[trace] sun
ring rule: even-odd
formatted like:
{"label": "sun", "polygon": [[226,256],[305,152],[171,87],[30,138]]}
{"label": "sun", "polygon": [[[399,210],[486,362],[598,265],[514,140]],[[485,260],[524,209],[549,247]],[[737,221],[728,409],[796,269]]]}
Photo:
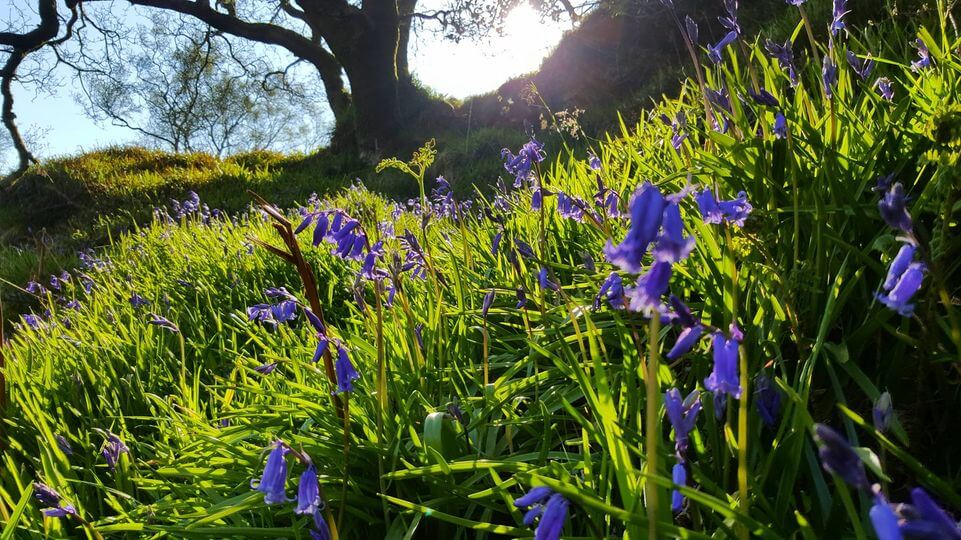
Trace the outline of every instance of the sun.
{"label": "sun", "polygon": [[535,9],[527,2],[514,7],[505,20],[502,34],[483,41],[468,41],[453,43],[431,36],[418,39],[411,63],[413,71],[421,82],[441,93],[460,98],[492,91],[508,79],[536,70],[563,35],[566,24],[549,20],[543,21]]}

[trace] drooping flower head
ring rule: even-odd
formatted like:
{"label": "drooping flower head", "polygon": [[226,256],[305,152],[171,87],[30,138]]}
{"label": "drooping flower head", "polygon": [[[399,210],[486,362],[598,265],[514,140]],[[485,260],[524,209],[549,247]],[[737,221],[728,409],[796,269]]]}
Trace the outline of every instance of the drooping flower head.
{"label": "drooping flower head", "polygon": [[900,529],[902,534],[908,538],[955,540],[961,540],[961,531],[957,522],[953,519],[921,488],[914,488],[911,492],[912,505],[907,511],[906,522],[901,525]]}
{"label": "drooping flower head", "polygon": [[269,454],[259,483],[254,489],[263,493],[265,505],[288,503],[285,491],[288,467],[286,459],[286,455],[290,452],[290,448],[283,441],[279,440],[274,443],[273,448]]}
{"label": "drooping flower head", "polygon": [[603,300],[606,300],[613,309],[623,309],[625,306],[625,294],[622,279],[616,272],[612,272],[605,280],[602,284],[596,297],[593,304],[593,309],[598,310]]}
{"label": "drooping flower head", "polygon": [[649,182],[645,182],[635,193],[630,203],[630,215],[631,223],[623,241],[615,246],[609,241],[603,250],[608,260],[625,271],[637,274],[641,269],[641,260],[646,253],[649,246],[655,239],[661,226],[666,200],[658,189]]}
{"label": "drooping flower head", "polygon": [[295,513],[304,515],[305,514],[311,515],[318,511],[321,504],[319,485],[316,468],[313,463],[308,460],[307,467],[300,477],[298,485],[297,499],[297,505],[295,509]]}
{"label": "drooping flower head", "polygon": [[[685,464],[679,461],[672,467],[672,480],[675,485],[687,487],[687,472]],[[683,510],[684,498],[680,491],[676,489],[672,490],[671,506],[673,514],[678,514]]]}
{"label": "drooping flower head", "polygon": [[684,224],[681,216],[678,202],[670,201],[665,205],[662,218],[662,231],[658,238],[653,252],[655,260],[663,262],[676,263],[686,258],[694,248],[695,240],[693,236],[684,236]]}
{"label": "drooping flower head", "polygon": [[147,300],[134,291],[130,296],[129,301],[132,307],[136,309],[149,305],[150,301]]}
{"label": "drooping flower head", "polygon": [[528,509],[523,521],[526,526],[530,527],[537,523],[534,540],[558,540],[568,514],[569,501],[561,495],[546,487],[534,487],[527,495],[517,499],[514,503],[517,508]]}
{"label": "drooping flower head", "polygon": [[625,295],[628,300],[629,310],[644,314],[648,318],[659,316],[667,311],[662,298],[667,292],[672,271],[672,263],[658,261],[653,264],[647,272],[638,278],[636,285],[625,289]]}
{"label": "drooping flower head", "polygon": [[765,89],[761,88],[757,91],[749,87],[747,91],[750,98],[757,104],[772,107],[780,107],[780,102],[776,97]]}
{"label": "drooping flower head", "polygon": [[876,534],[879,540],[902,540],[903,536],[900,529],[899,518],[881,493],[877,493],[873,504],[869,512],[869,516]]}
{"label": "drooping flower head", "polygon": [[917,262],[911,262],[900,276],[891,290],[886,293],[877,293],[878,300],[901,315],[908,317],[912,315],[914,310],[914,304],[910,303],[913,297],[921,287],[926,269],[925,263]]}
{"label": "drooping flower head", "polygon": [[768,40],[765,43],[765,48],[769,56],[778,60],[779,65],[782,69],[787,71],[792,87],[798,85],[798,77],[797,70],[794,63],[794,56],[791,41],[789,40],[782,44]]}
{"label": "drooping flower head", "polygon": [[514,175],[515,179],[514,187],[519,188],[526,181],[531,180],[533,165],[542,161],[545,157],[543,150],[543,144],[538,141],[532,136],[530,140],[522,146],[517,155],[515,155],[507,148],[502,149],[501,156],[505,161],[504,166],[508,173]]}
{"label": "drooping flower head", "polygon": [[888,101],[892,101],[894,97],[894,91],[892,82],[889,78],[885,77],[880,77],[875,82],[878,92],[884,100]]}
{"label": "drooping flower head", "polygon": [[906,208],[907,197],[903,186],[900,182],[896,182],[887,190],[878,203],[879,212],[886,223],[891,227],[907,233],[911,232],[913,228],[913,223],[911,217]]}
{"label": "drooping flower head", "polygon": [[488,317],[488,313],[493,303],[495,296],[495,291],[491,290],[487,293],[486,293],[482,303],[482,318],[486,321]]}
{"label": "drooping flower head", "polygon": [[859,57],[852,51],[848,50],[846,54],[847,61],[854,71],[862,81],[867,79],[872,71],[874,66],[874,61],[869,56],[863,59]]}
{"label": "drooping flower head", "polygon": [[756,409],[762,421],[766,426],[773,427],[777,422],[780,413],[781,397],[781,392],[770,378],[762,372],[755,378],[754,391]]}
{"label": "drooping flower head", "polygon": [[738,33],[732,29],[715,44],[708,46],[708,57],[715,63],[720,63],[722,60],[722,55],[724,48],[736,41],[738,37]]}
{"label": "drooping flower head", "polygon": [[174,323],[163,317],[159,315],[155,314],[151,314],[151,318],[147,323],[169,331],[173,333],[179,333],[179,329]]}
{"label": "drooping flower head", "polygon": [[114,434],[110,433],[101,451],[102,456],[104,457],[111,472],[114,471],[121,455],[130,451],[121,439]]}
{"label": "drooping flower head", "polygon": [[719,224],[723,222],[729,222],[739,227],[743,226],[749,214],[753,211],[753,206],[747,201],[746,192],[739,192],[736,199],[720,202],[711,190],[706,189],[694,196],[705,224]]}
{"label": "drooping flower head", "polygon": [[699,33],[698,25],[696,23],[689,15],[685,15],[685,28],[688,40],[690,41],[690,43],[695,45],[698,43]]}
{"label": "drooping flower head", "polygon": [[883,433],[887,431],[890,427],[891,421],[894,414],[891,396],[889,392],[884,391],[875,402],[872,408],[872,417],[874,428]]}
{"label": "drooping flower head", "polygon": [[337,393],[350,392],[354,390],[353,382],[361,377],[351,362],[346,348],[339,342],[337,344],[337,358],[335,364],[335,368],[337,379]]}
{"label": "drooping flower head", "polygon": [[666,359],[674,360],[688,353],[696,345],[703,333],[704,328],[700,320],[695,318],[691,313],[688,307],[675,295],[671,295],[669,300],[674,312],[675,322],[679,323],[682,329],[674,345],[666,355]]}
{"label": "drooping flower head", "polygon": [[822,69],[822,83],[823,89],[828,100],[833,99],[834,86],[837,84],[837,66],[830,54],[825,54],[823,58]]}
{"label": "drooping flower head", "polygon": [[404,251],[404,263],[401,270],[411,272],[411,277],[415,278],[426,279],[426,259],[423,251],[417,239],[410,230],[405,229],[404,233],[397,238]]}
{"label": "drooping flower head", "polygon": [[48,507],[59,507],[62,498],[59,493],[49,486],[40,482],[33,482],[33,494],[36,500],[41,504]]}
{"label": "drooping flower head", "polygon": [[847,9],[847,0],[834,0],[833,7],[832,21],[830,25],[830,29],[832,36],[836,35],[840,30],[847,28],[842,18],[851,11]]}
{"label": "drooping flower head", "polygon": [[675,452],[678,460],[684,461],[689,444],[689,436],[696,424],[697,417],[702,408],[697,389],[693,391],[683,400],[680,391],[676,388],[672,388],[665,393],[665,407],[668,418],[674,430],[675,446]]}
{"label": "drooping flower head", "polygon": [[919,59],[911,62],[911,67],[914,72],[918,72],[924,69],[931,67],[932,63],[929,49],[919,37],[914,44],[918,51]]}
{"label": "drooping flower head", "polygon": [[787,138],[788,134],[788,130],[786,118],[781,111],[776,113],[775,121],[773,126],[772,131],[777,139],[783,139]]}
{"label": "drooping flower head", "polygon": [[740,332],[732,324],[732,335],[728,336],[719,331],[715,331],[712,338],[713,360],[714,364],[712,373],[704,381],[705,388],[713,393],[718,415],[723,407],[716,406],[725,402],[728,395],[736,399],[740,399],[742,392],[738,375],[738,350],[740,342]]}
{"label": "drooping flower head", "polygon": [[816,438],[820,446],[819,453],[822,465],[826,471],[837,475],[852,487],[859,488],[866,488],[869,483],[861,460],[846,439],[829,427],[823,424],[815,424],[815,431]]}

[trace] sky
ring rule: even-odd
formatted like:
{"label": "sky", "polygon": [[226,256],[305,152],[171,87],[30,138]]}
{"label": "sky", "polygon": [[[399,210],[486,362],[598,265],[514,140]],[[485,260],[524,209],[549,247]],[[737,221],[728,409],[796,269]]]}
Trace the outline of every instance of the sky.
{"label": "sky", "polygon": [[[411,70],[420,81],[441,94],[461,98],[494,90],[510,78],[536,70],[541,62],[560,39],[566,27],[562,22],[540,21],[536,11],[527,4],[522,4],[513,10],[505,22],[504,33],[481,41],[465,41],[453,43],[426,32],[412,39],[410,54]],[[82,105],[78,101],[69,74],[64,74],[54,95],[36,94],[33,90],[15,85],[15,109],[20,129],[30,141],[32,149],[41,159],[77,153],[113,144],[134,142],[137,137],[131,130],[104,122],[98,124],[85,115]],[[0,160],[4,167],[13,166],[14,154],[9,150]]]}

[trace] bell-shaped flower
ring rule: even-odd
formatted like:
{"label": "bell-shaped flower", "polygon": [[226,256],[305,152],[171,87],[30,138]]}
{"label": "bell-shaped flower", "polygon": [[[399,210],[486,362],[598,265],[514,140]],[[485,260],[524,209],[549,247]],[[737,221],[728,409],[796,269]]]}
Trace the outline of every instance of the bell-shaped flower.
{"label": "bell-shaped flower", "polygon": [[719,331],[713,333],[712,343],[714,364],[712,373],[704,381],[705,388],[715,394],[715,398],[730,396],[736,399],[741,399],[742,389],[739,382],[738,371],[738,358],[739,340],[734,336],[729,337]]}
{"label": "bell-shaped flower", "polygon": [[[678,462],[673,466],[672,473],[672,480],[675,485],[687,487],[687,471],[683,462]],[[683,509],[684,498],[680,491],[676,489],[672,490],[671,507],[674,514],[680,513]]]}
{"label": "bell-shaped flower", "polygon": [[684,226],[678,202],[669,202],[664,209],[662,219],[662,231],[657,240],[653,253],[656,260],[671,263],[679,262],[687,257],[694,248],[695,240],[693,236],[684,237]]}
{"label": "bell-shaped flower", "polygon": [[665,393],[665,407],[668,418],[674,430],[675,446],[675,451],[679,459],[683,460],[689,445],[689,436],[696,424],[697,416],[701,410],[700,393],[696,390],[692,391],[686,398],[682,399],[680,391],[676,388],[672,388]]}
{"label": "bell-shaped flower", "polygon": [[781,392],[770,378],[762,372],[755,378],[754,391],[756,409],[762,421],[765,425],[770,427],[776,425],[779,416],[781,403]]}
{"label": "bell-shaped flower", "polygon": [[353,382],[361,377],[350,360],[347,350],[342,344],[338,343],[337,346],[338,352],[337,359],[335,363],[335,368],[337,380],[338,393],[349,392],[353,391]]}
{"label": "bell-shaped flower", "polygon": [[878,398],[873,405],[872,410],[872,419],[875,429],[883,433],[889,429],[894,413],[892,401],[890,393],[885,390]]}
{"label": "bell-shaped flower", "polygon": [[252,486],[256,490],[264,493],[264,504],[280,504],[288,502],[285,492],[285,487],[287,476],[287,466],[286,455],[291,451],[284,441],[277,440],[274,444],[274,448],[269,454],[260,480],[256,487]]}
{"label": "bell-shaped flower", "polygon": [[666,262],[655,262],[646,273],[638,278],[636,286],[626,288],[625,294],[629,302],[629,309],[643,314],[647,317],[660,316],[666,309],[661,299],[668,289],[673,266]]}
{"label": "bell-shaped flower", "polygon": [[902,524],[900,530],[905,537],[910,538],[948,540],[961,540],[961,531],[958,524],[921,488],[914,488],[911,492],[912,506],[904,511],[906,518],[906,522]]}
{"label": "bell-shaped flower", "polygon": [[297,505],[295,509],[295,513],[300,514],[312,514],[318,511],[321,503],[318,478],[316,469],[312,462],[308,461],[307,467],[300,477],[298,485],[297,500]]}
{"label": "bell-shaped flower", "polygon": [[879,212],[886,223],[891,227],[907,233],[911,232],[913,227],[913,223],[910,215],[907,210],[906,206],[907,198],[903,186],[900,182],[896,182],[889,188],[878,202]]}
{"label": "bell-shaped flower", "polygon": [[593,309],[599,309],[602,301],[606,300],[613,309],[623,309],[625,305],[625,291],[623,286],[622,279],[616,272],[612,272],[603,283],[597,295],[594,300]]}
{"label": "bell-shaped flower", "polygon": [[863,463],[846,439],[829,427],[823,424],[815,424],[815,435],[820,446],[819,454],[823,468],[829,472],[837,475],[852,487],[859,488],[868,488],[868,482]]}
{"label": "bell-shaped flower", "polygon": [[894,286],[886,293],[877,293],[877,298],[889,308],[899,313],[900,315],[908,317],[912,315],[914,310],[914,305],[910,301],[920,288],[923,282],[924,275],[926,271],[926,266],[920,262],[912,262],[908,266],[898,278]]}
{"label": "bell-shaped flower", "polygon": [[879,540],[903,540],[903,535],[900,529],[899,518],[882,494],[878,493],[875,497],[874,503],[869,511],[869,515],[872,525]]}
{"label": "bell-shaped flower", "polygon": [[666,200],[658,189],[649,182],[645,182],[635,193],[630,203],[630,226],[623,241],[615,246],[609,241],[603,250],[608,260],[626,272],[637,273],[641,271],[641,260],[646,253],[649,246],[655,239],[661,226]]}

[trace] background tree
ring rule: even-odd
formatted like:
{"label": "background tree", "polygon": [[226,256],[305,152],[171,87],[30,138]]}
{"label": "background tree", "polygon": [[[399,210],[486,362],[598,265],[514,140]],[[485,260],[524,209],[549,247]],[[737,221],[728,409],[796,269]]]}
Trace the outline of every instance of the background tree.
{"label": "background tree", "polygon": [[110,56],[100,69],[80,71],[79,75],[82,91],[79,100],[93,118],[129,128],[139,133],[148,144],[165,146],[174,152],[204,150],[220,155],[241,151],[266,148],[310,150],[325,139],[322,107],[323,93],[318,91],[312,71],[304,74],[297,70],[297,61],[279,69],[267,54],[244,42],[233,43],[225,36],[184,18],[163,13],[152,13],[149,24],[138,26],[131,41],[136,42],[132,54]]}

